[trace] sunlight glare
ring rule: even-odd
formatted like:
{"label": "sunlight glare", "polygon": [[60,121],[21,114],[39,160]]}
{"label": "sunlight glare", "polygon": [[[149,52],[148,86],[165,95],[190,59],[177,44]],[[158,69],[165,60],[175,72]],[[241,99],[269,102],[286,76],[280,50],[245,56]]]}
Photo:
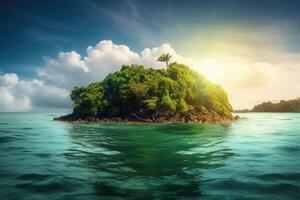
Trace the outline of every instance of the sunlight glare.
{"label": "sunlight glare", "polygon": [[220,80],[222,72],[222,68],[218,62],[216,60],[212,59],[205,59],[200,66],[200,70],[203,75],[208,79],[216,83],[218,83]]}

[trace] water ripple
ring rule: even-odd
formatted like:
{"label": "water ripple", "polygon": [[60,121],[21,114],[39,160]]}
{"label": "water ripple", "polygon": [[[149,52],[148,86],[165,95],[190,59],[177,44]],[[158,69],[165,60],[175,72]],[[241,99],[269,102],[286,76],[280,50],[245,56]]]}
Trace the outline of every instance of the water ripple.
{"label": "water ripple", "polygon": [[57,116],[62,114],[32,113],[16,113],[0,114],[0,199],[176,199],[202,199],[207,200],[230,199],[263,199],[300,200],[300,159],[300,133],[300,119],[298,115],[288,114],[249,113],[244,115],[249,119],[226,125],[173,124],[161,125],[153,124],[149,125],[141,124],[70,124],[52,121],[53,116]]}

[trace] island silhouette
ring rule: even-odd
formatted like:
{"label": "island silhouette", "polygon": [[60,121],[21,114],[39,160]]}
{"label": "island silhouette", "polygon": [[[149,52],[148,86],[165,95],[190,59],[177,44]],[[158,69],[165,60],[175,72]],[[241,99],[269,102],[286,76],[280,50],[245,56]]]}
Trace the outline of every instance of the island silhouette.
{"label": "island silhouette", "polygon": [[207,79],[201,74],[192,70],[187,65],[175,63],[168,64],[171,54],[164,54],[156,60],[166,62],[166,69],[160,69],[146,68],[140,65],[123,65],[121,69],[108,75],[103,81],[92,83],[87,86],[76,86],[72,91],[70,95],[73,102],[73,113],[68,115],[57,118],[55,120],[86,122],[184,122],[219,123],[227,123],[240,117],[232,115],[232,108],[229,102],[227,94],[221,86],[213,83]]}
{"label": "island silhouette", "polygon": [[234,112],[241,112],[239,113],[248,112],[284,112],[299,113],[300,111],[300,98],[296,98],[296,99],[285,100],[281,100],[281,101],[277,103],[273,103],[270,101],[261,103],[256,105],[251,109],[250,110],[248,109],[237,110]]}

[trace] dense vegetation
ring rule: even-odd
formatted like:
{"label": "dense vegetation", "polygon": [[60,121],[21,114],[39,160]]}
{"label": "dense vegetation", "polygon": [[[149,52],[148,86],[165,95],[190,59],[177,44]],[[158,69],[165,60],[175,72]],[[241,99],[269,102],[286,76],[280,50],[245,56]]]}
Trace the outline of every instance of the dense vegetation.
{"label": "dense vegetation", "polygon": [[299,99],[294,99],[286,101],[284,100],[282,100],[278,103],[267,102],[254,106],[254,108],[250,111],[255,112],[300,112],[300,99],[298,98]]}
{"label": "dense vegetation", "polygon": [[[232,108],[228,101],[227,95],[221,87],[208,81],[203,75],[193,71],[188,67],[182,64],[172,63],[165,69],[154,69],[136,65],[128,66],[122,66],[121,70],[115,72],[108,75],[103,81],[99,82],[93,83],[85,87],[75,87],[71,93],[71,98],[74,103],[73,118],[79,119],[96,118],[100,119],[107,118],[118,118],[127,120],[131,118],[148,119],[152,121],[166,120],[183,121],[182,116],[185,120],[200,121],[215,121],[221,119],[232,119]],[[206,118],[210,115],[210,119]]]}

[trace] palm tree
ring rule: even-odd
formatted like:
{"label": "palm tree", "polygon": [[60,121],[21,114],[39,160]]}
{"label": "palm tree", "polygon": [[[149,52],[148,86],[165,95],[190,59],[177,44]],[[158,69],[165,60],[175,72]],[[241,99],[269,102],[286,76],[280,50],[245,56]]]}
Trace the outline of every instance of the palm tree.
{"label": "palm tree", "polygon": [[167,53],[168,54],[163,54],[156,60],[162,62],[166,62],[166,68],[168,68],[168,63],[170,60],[172,56],[171,54]]}

